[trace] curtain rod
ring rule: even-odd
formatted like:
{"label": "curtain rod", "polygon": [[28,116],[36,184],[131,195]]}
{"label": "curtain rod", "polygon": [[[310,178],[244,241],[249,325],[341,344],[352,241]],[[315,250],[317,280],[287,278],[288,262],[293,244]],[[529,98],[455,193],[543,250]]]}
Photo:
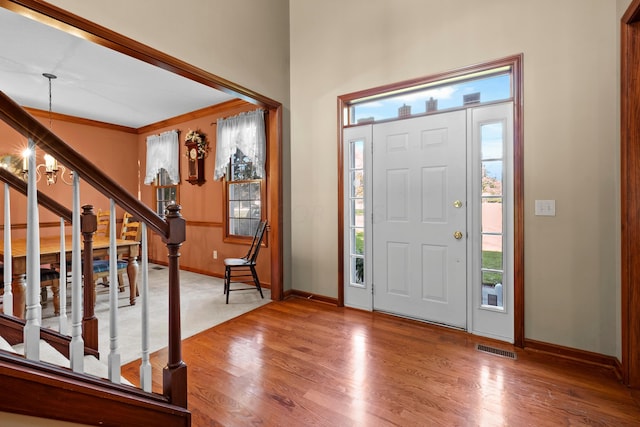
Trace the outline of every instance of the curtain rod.
{"label": "curtain rod", "polygon": [[165,133],[170,132],[177,132],[179,135],[181,131],[178,129],[172,129],[174,130],[170,130],[155,134],[151,134],[147,136],[160,136]]}
{"label": "curtain rod", "polygon": [[[263,111],[265,115],[269,113],[269,110],[267,109],[258,108],[258,109],[253,110],[245,112],[240,113],[235,116],[232,116],[224,118],[225,119],[226,119],[238,116],[242,114],[244,114],[257,111]],[[217,125],[217,121],[211,123],[210,126]]]}

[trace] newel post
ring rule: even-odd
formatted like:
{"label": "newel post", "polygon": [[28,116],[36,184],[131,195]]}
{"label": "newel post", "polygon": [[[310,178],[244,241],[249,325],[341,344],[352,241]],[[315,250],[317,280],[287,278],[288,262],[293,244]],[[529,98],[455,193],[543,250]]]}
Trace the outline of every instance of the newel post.
{"label": "newel post", "polygon": [[98,320],[95,316],[95,286],[93,282],[93,236],[97,228],[97,218],[93,210],[93,205],[82,205],[81,224],[81,230],[83,237],[83,279],[83,338],[85,346],[98,351]]}
{"label": "newel post", "polygon": [[168,349],[168,363],[163,372],[163,394],[168,397],[171,403],[182,407],[187,408],[187,365],[182,361],[181,344],[180,284],[179,259],[179,250],[182,244],[186,239],[186,222],[180,213],[181,206],[173,204],[167,207],[166,219],[169,226],[168,236],[164,239],[168,250],[168,263],[169,275],[168,282],[169,290],[168,295],[169,299],[168,303],[169,311],[168,316],[169,326]]}

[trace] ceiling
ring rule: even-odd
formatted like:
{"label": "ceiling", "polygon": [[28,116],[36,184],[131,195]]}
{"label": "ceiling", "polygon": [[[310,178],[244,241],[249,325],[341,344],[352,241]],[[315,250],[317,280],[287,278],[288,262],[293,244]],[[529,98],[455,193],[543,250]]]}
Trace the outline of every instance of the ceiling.
{"label": "ceiling", "polygon": [[0,90],[24,107],[29,107],[49,111],[49,81],[42,73],[51,73],[58,77],[52,81],[52,112],[135,128],[141,127],[196,110],[230,100],[233,96],[193,81],[7,10],[0,7]]}

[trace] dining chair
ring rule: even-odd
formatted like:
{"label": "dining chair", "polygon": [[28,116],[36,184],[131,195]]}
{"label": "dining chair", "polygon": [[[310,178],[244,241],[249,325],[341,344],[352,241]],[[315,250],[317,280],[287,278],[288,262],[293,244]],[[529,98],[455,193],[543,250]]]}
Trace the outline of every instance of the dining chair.
{"label": "dining chair", "polygon": [[121,227],[120,239],[125,240],[130,240],[141,241],[141,222],[134,220],[132,215],[127,212],[125,212],[123,216],[122,229]]}
{"label": "dining chair", "polygon": [[[47,287],[51,287],[53,296],[54,310],[54,315],[59,315],[60,311],[59,289],[60,283],[60,275],[58,271],[50,265],[40,265],[40,287],[41,307],[47,307],[48,296]],[[0,262],[0,278],[4,273],[4,265]],[[4,286],[0,286],[0,294],[4,294]]]}
{"label": "dining chair", "polygon": [[246,255],[240,258],[228,258],[224,259],[225,269],[224,293],[226,293],[226,302],[228,305],[230,291],[243,290],[249,290],[255,288],[239,288],[231,289],[231,283],[242,283],[247,284],[248,281],[253,282],[254,287],[259,291],[261,298],[264,298],[257,272],[255,267],[257,262],[259,252],[267,227],[267,221],[260,221],[255,233],[250,247]]}
{"label": "dining chair", "polygon": [[[99,280],[103,286],[109,286],[109,260],[108,259],[93,259],[93,275],[92,280],[96,286]],[[121,233],[120,238],[124,240],[136,240],[140,222],[131,221],[132,215],[125,212],[123,218]],[[118,288],[120,292],[124,291],[124,274],[126,273],[128,262],[122,258],[116,261],[117,266]],[[104,212],[99,210],[97,216],[98,228],[95,235],[100,235],[101,224],[106,225],[106,230],[105,237],[109,237],[109,224],[110,216],[108,211]]]}
{"label": "dining chair", "polygon": [[[110,212],[107,210],[98,209],[96,214],[97,226],[94,236],[99,236],[108,238],[109,234]],[[70,260],[66,262],[67,279],[70,279],[72,265]],[[55,264],[54,267],[59,271],[59,264]]]}
{"label": "dining chair", "polygon": [[99,209],[96,215],[97,219],[97,228],[95,234],[97,236],[109,237],[109,233],[110,213],[108,210],[104,211],[101,209]]}
{"label": "dining chair", "polygon": [[[95,285],[97,285],[99,280],[101,280],[102,285],[107,286],[109,285],[108,279],[109,277],[109,260],[101,259],[93,259],[93,275],[92,279]],[[120,292],[124,292],[124,274],[126,273],[128,262],[124,260],[117,260],[117,266],[118,288]]]}
{"label": "dining chair", "polygon": [[51,266],[46,265],[42,265],[40,269],[41,304],[45,308],[47,304],[48,296],[47,287],[51,287],[53,297],[54,311],[54,315],[59,315],[60,313],[59,286],[60,288],[60,275],[58,271]]}

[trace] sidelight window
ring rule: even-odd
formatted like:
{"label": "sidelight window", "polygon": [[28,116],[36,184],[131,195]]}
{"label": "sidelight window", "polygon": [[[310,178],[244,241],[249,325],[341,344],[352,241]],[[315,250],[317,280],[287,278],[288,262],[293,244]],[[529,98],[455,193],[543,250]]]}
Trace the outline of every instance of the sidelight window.
{"label": "sidelight window", "polygon": [[348,224],[350,244],[349,243],[350,253],[350,285],[355,286],[364,287],[364,275],[365,253],[364,249],[365,221],[364,178],[364,140],[355,140],[349,142],[349,166],[350,194],[348,195],[349,203],[349,224]]}
{"label": "sidelight window", "polygon": [[503,193],[504,171],[504,137],[505,131],[503,122],[486,123],[480,126],[481,180],[481,268],[482,306],[488,306],[503,309],[504,305],[503,285],[504,281],[504,233],[503,222],[504,214]]}

